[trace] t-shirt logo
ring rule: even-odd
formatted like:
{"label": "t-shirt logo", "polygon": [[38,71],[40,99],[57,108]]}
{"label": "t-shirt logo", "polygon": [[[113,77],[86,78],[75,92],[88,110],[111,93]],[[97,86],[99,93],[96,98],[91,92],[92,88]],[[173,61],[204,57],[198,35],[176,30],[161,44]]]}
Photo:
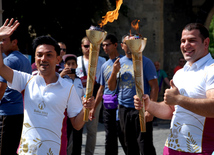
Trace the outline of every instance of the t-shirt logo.
{"label": "t-shirt logo", "polygon": [[38,104],[38,108],[41,110],[43,110],[46,106],[43,100],[42,102]]}

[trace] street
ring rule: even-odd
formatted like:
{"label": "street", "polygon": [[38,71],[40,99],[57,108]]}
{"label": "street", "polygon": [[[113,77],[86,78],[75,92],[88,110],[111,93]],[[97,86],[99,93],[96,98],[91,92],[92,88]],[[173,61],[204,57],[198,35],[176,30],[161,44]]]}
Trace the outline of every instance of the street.
{"label": "street", "polygon": [[[167,137],[169,133],[169,126],[170,121],[158,120],[157,123],[158,124],[157,126],[153,126],[153,138],[154,144],[156,151],[157,155],[162,155],[163,151],[163,148]],[[94,154],[97,155],[104,155],[105,153],[105,133],[103,124],[99,123],[98,128],[97,136],[97,140]],[[85,151],[86,133],[84,128],[83,137],[82,154],[83,155],[85,155]],[[125,155],[120,144],[121,143],[118,143],[119,145],[118,155]]]}

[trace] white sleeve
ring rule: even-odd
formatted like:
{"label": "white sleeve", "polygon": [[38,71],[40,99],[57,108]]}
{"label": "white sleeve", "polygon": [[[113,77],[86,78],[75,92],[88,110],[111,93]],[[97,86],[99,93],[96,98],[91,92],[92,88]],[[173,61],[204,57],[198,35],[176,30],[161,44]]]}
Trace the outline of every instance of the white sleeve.
{"label": "white sleeve", "polygon": [[14,70],[13,71],[13,78],[12,83],[7,82],[8,87],[12,89],[14,89],[20,92],[25,89],[26,84],[30,79],[32,76],[32,75],[27,73]]}
{"label": "white sleeve", "polygon": [[206,91],[210,89],[214,89],[214,65],[212,65],[207,68],[207,72],[206,87]]}
{"label": "white sleeve", "polygon": [[68,102],[67,113],[69,114],[67,114],[69,118],[71,118],[77,116],[78,112],[79,114],[82,109],[82,103],[76,91],[74,85],[71,91],[70,97]]}

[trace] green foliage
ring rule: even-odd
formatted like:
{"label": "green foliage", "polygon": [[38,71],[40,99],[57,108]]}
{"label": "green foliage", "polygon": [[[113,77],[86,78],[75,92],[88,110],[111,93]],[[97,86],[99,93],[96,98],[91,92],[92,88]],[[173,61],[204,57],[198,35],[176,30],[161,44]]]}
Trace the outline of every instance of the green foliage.
{"label": "green foliage", "polygon": [[209,30],[210,36],[210,43],[209,50],[212,56],[214,57],[214,15],[210,24]]}

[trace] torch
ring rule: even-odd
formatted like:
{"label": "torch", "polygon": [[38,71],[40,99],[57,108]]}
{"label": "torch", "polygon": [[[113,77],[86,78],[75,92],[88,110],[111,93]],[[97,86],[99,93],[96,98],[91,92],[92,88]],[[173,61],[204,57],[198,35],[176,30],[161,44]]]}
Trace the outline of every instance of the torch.
{"label": "torch", "polygon": [[133,66],[135,79],[136,92],[138,97],[139,97],[143,104],[143,108],[140,110],[139,111],[139,118],[140,122],[141,132],[146,132],[145,112],[145,105],[142,99],[142,97],[144,93],[143,73],[143,69],[142,58],[143,54],[142,53],[146,45],[147,39],[148,38],[140,38],[130,37],[130,39],[125,41],[126,43],[126,44],[132,53]]}
{"label": "torch", "polygon": [[[92,96],[93,92],[96,71],[98,58],[100,45],[104,40],[107,34],[107,32],[102,30],[101,29],[97,27],[91,26],[92,27],[88,30],[86,30],[86,34],[90,42],[89,60],[88,69],[87,79],[86,92],[86,100]],[[113,11],[108,11],[105,16],[102,17],[103,19],[99,25],[101,28],[109,22],[112,22],[117,19],[119,14],[118,12],[123,2],[123,0],[116,0],[116,9]],[[85,108],[83,121],[88,121],[89,109],[86,109]]]}
{"label": "torch", "polygon": [[[93,94],[94,85],[95,81],[95,77],[97,65],[98,57],[99,55],[100,45],[106,37],[107,33],[106,31],[101,31],[94,29],[96,28],[92,28],[88,30],[86,30],[86,34],[90,42],[89,60],[88,65],[87,81],[86,88],[86,100],[90,98]],[[89,109],[85,109],[84,114],[84,116],[83,121],[87,122],[88,120],[89,113]]]}

